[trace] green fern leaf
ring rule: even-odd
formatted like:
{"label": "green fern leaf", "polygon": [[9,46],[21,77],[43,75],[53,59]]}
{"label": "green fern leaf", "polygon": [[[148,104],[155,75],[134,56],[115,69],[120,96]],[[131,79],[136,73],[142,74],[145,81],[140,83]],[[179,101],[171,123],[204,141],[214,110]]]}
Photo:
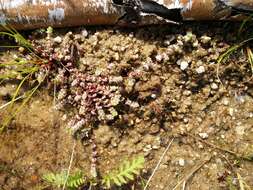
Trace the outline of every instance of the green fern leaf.
{"label": "green fern leaf", "polygon": [[107,176],[103,178],[105,179],[102,180],[102,184],[104,184],[108,189],[111,188],[111,181],[110,180],[112,179]]}
{"label": "green fern leaf", "polygon": [[131,180],[134,180],[134,175],[127,173],[126,172],[125,177],[126,177]]}
{"label": "green fern leaf", "polygon": [[55,173],[50,173],[43,176],[43,179],[49,183],[59,188],[60,187],[64,184],[65,180],[66,180],[67,174],[66,172],[60,172],[62,173],[53,174]]}
{"label": "green fern leaf", "polygon": [[139,171],[138,170],[133,170],[132,173],[136,174],[134,175],[139,175]]}
{"label": "green fern leaf", "polygon": [[114,184],[118,186],[122,186],[123,184],[127,184],[130,180],[134,180],[134,176],[137,175],[139,175],[141,169],[143,168],[145,160],[143,156],[139,156],[131,161],[132,162],[127,161],[123,162],[123,163],[119,168],[118,170],[113,171],[104,177],[103,176],[102,184],[108,189]]}
{"label": "green fern leaf", "polygon": [[[54,174],[55,173],[50,173],[43,175],[42,179],[49,183],[53,186],[55,186],[59,188],[64,186],[64,185],[66,181],[66,185],[67,189],[76,189],[78,188],[85,183],[85,181],[83,173],[80,171],[75,172],[73,175],[68,175],[67,171],[62,171],[62,172]],[[67,178],[67,182],[66,180]]]}
{"label": "green fern leaf", "polygon": [[113,182],[118,186],[121,186],[122,184],[119,179],[118,176],[116,176],[112,178]]}
{"label": "green fern leaf", "polygon": [[118,178],[121,184],[126,184],[127,182],[123,176],[118,176]]}

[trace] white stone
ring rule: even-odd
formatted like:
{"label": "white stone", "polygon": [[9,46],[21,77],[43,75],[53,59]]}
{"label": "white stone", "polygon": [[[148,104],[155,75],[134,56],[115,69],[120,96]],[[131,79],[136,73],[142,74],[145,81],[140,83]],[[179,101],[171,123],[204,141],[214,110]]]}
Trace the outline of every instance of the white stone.
{"label": "white stone", "polygon": [[234,109],[233,108],[229,108],[228,111],[230,116],[232,117],[234,114]]}
{"label": "white stone", "polygon": [[159,55],[155,55],[157,56],[155,57],[157,62],[161,62],[163,60],[163,56],[161,54],[157,54]]}
{"label": "white stone", "polygon": [[62,41],[62,38],[59,36],[58,36],[54,38],[54,42],[59,43],[63,42]]}
{"label": "white stone", "polygon": [[147,145],[143,148],[144,153],[145,152],[150,152],[152,150],[152,146],[149,144]]}
{"label": "white stone", "polygon": [[208,138],[208,134],[206,133],[199,133],[199,136],[203,139],[207,139]]}
{"label": "white stone", "polygon": [[88,35],[88,33],[86,29],[83,29],[81,32],[81,34],[85,37],[89,36]]}
{"label": "white stone", "polygon": [[179,166],[183,166],[181,167],[185,166],[185,160],[181,158],[178,160],[178,162]]}
{"label": "white stone", "polygon": [[192,45],[194,47],[198,47],[198,43],[199,45],[198,40],[195,40]]}
{"label": "white stone", "polygon": [[62,121],[66,121],[67,119],[67,114],[64,114],[62,117]]}
{"label": "white stone", "polygon": [[211,85],[211,89],[216,90],[219,88],[217,84],[216,83],[212,83]]}
{"label": "white stone", "polygon": [[157,97],[156,94],[151,94],[151,98],[155,99]]}
{"label": "white stone", "polygon": [[191,94],[191,91],[189,90],[185,90],[183,93],[183,95],[188,96],[192,95]]}
{"label": "white stone", "polygon": [[196,70],[197,73],[200,74],[205,72],[205,67],[203,66],[199,66]]}
{"label": "white stone", "polygon": [[201,37],[201,41],[204,45],[205,44],[211,41],[211,37],[207,36],[203,36]]}
{"label": "white stone", "polygon": [[186,60],[183,60],[181,59],[177,61],[177,63],[180,67],[181,70],[184,70],[188,68],[189,64]]}

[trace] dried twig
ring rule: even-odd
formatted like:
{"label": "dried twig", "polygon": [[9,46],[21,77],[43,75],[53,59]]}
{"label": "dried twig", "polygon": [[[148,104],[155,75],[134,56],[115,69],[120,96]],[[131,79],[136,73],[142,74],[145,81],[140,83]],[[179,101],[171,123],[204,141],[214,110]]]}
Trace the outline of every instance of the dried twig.
{"label": "dried twig", "polygon": [[64,184],[62,188],[62,190],[66,190],[65,189],[67,182],[69,176],[73,161],[75,150],[76,145],[76,141],[74,139],[74,143],[73,143],[71,156],[68,169],[67,174],[67,176],[65,180]]}
{"label": "dried twig", "polygon": [[242,178],[240,174],[238,172],[237,174],[237,178],[239,182],[239,184],[240,190],[252,190],[250,186],[248,186]]}
{"label": "dried twig", "polygon": [[23,98],[25,98],[25,95],[22,95],[16,98],[12,101],[7,102],[7,103],[0,106],[0,110],[6,107],[11,104],[11,103]]}
{"label": "dried twig", "polygon": [[149,184],[155,173],[158,169],[165,155],[169,149],[171,145],[174,140],[174,136],[170,142],[161,156],[156,166],[148,180],[144,188],[144,190],[146,190],[147,189]]}
{"label": "dried twig", "polygon": [[207,158],[203,161],[203,162],[192,169],[189,173],[189,174],[182,178],[172,190],[174,190],[178,188],[182,183],[186,184],[189,179],[201,168],[207,163],[211,160],[212,157],[211,156]]}

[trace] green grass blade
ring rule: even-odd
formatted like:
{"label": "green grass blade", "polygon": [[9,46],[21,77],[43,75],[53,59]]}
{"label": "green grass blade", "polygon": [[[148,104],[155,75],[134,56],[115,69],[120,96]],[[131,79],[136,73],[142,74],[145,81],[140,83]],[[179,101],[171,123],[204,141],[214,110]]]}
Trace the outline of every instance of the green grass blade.
{"label": "green grass blade", "polygon": [[0,35],[6,35],[14,38],[14,35],[10,33],[6,32],[0,32]]}
{"label": "green grass blade", "polygon": [[238,31],[238,35],[237,33],[238,37],[242,34],[242,32],[246,25],[251,19],[252,21],[253,14],[251,14],[251,15],[247,17],[247,18],[243,20],[242,25],[241,23],[240,27]]}
{"label": "green grass blade", "polygon": [[219,76],[219,70],[220,64],[225,62],[229,57],[229,56],[240,48],[244,46],[246,44],[251,41],[253,41],[253,38],[248,38],[250,39],[245,40],[238,44],[231,47],[224,53],[219,57],[217,61],[217,65],[216,74],[217,78],[220,82],[222,85],[222,83]]}
{"label": "green grass blade", "polygon": [[22,81],[21,81],[16,89],[11,101],[10,108],[11,110],[13,108],[13,104],[15,101],[13,100],[15,100],[17,96],[20,91],[20,90],[24,83],[30,76],[30,74],[29,74],[25,77],[24,77]]}
{"label": "green grass blade", "polygon": [[252,76],[253,74],[253,54],[252,50],[248,47],[246,49],[249,62],[251,68]]}
{"label": "green grass blade", "polygon": [[[20,112],[26,103],[30,100],[33,95],[37,90],[40,87],[41,83],[38,84],[38,85],[33,88],[33,89],[28,92],[27,91],[28,95],[26,96],[24,97],[26,97],[22,102],[22,103],[13,114],[10,115],[4,122],[0,128],[0,132],[1,132],[8,126],[11,121],[17,114],[18,113]],[[14,101],[15,100],[12,100],[12,104]]]}

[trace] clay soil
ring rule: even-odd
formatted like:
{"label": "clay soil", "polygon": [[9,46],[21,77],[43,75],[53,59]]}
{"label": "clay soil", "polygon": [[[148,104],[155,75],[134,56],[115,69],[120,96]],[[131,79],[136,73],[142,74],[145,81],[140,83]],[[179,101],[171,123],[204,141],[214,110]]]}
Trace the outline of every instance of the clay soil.
{"label": "clay soil", "polygon": [[[208,23],[200,23],[181,26],[162,26],[124,29],[111,27],[107,28],[75,28],[55,30],[53,34],[53,39],[58,36],[64,40],[64,36],[71,30],[74,35],[83,35],[83,39],[79,43],[84,53],[80,59],[80,63],[90,75],[102,72],[106,75],[121,79],[122,95],[121,107],[117,107],[118,114],[113,121],[105,122],[99,122],[89,128],[90,136],[82,141],[74,139],[67,127],[74,108],[57,110],[54,107],[54,98],[52,89],[46,85],[38,90],[31,100],[0,135],[0,190],[50,189],[42,179],[42,175],[50,171],[57,172],[68,168],[72,151],[75,143],[72,171],[78,168],[90,177],[92,150],[92,145],[96,143],[97,159],[96,168],[102,175],[119,165],[122,160],[133,158],[137,155],[145,155],[145,165],[141,175],[135,181],[123,188],[127,189],[143,189],[141,182],[145,182],[151,174],[169,143],[171,144],[154,176],[151,180],[148,189],[153,190],[171,190],[176,187],[192,190],[203,190],[240,189],[238,178],[238,173],[247,186],[253,188],[253,163],[242,157],[253,158],[253,85],[251,68],[249,62],[242,49],[233,53],[225,63],[220,64],[217,72],[217,60],[228,48],[238,43],[237,33],[240,24]],[[7,103],[9,95],[13,93],[18,83],[14,81],[5,81],[0,84],[0,105]],[[15,51],[2,51],[1,61],[11,59]],[[0,114],[0,121],[8,113],[8,109],[1,109]]]}

